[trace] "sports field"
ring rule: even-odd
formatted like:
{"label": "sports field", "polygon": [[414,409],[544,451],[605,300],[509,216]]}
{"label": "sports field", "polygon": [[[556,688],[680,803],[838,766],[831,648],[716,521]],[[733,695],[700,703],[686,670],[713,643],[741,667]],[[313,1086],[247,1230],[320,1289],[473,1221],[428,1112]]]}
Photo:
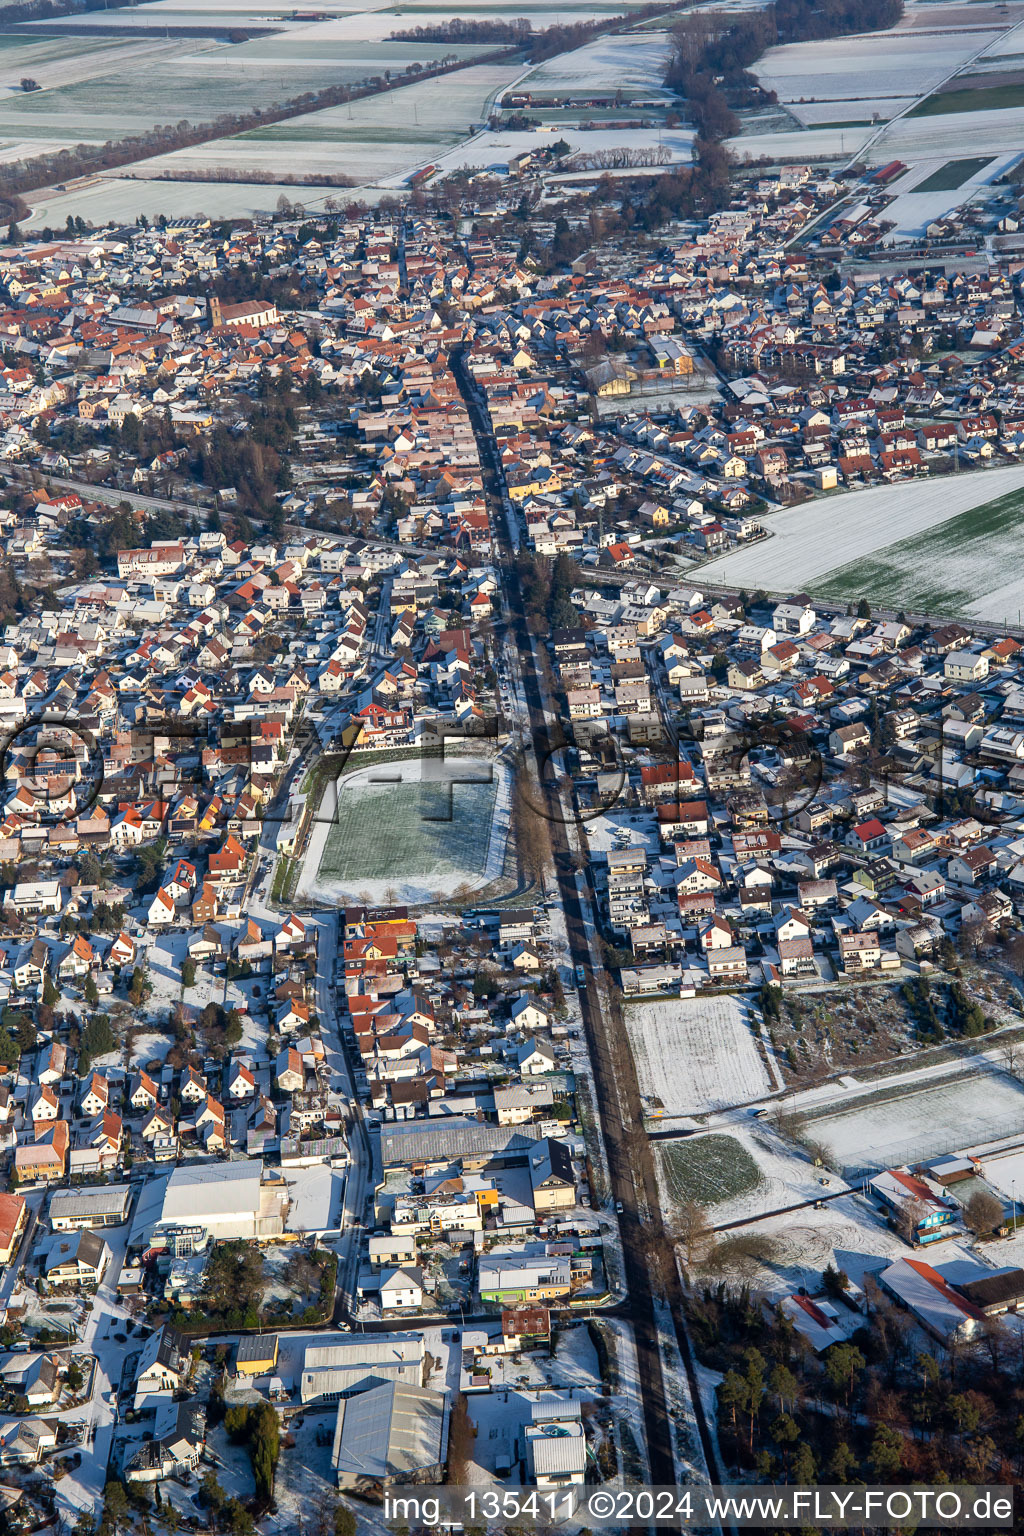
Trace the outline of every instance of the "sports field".
{"label": "sports field", "polygon": [[462,887],[475,890],[495,879],[502,871],[508,822],[508,772],[500,765],[484,759],[416,759],[367,766],[343,776],[325,792],[309,844],[300,886],[309,895],[332,900],[347,898],[418,903],[450,895]]}

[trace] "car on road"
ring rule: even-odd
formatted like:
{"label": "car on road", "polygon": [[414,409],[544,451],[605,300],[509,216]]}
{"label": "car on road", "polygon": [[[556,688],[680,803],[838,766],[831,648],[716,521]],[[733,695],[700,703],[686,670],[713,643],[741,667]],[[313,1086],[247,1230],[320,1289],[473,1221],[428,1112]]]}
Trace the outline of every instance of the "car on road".
{"label": "car on road", "polygon": [[623,1203],[620,1199],[615,1202],[616,1215],[622,1215],[624,1210]]}
{"label": "car on road", "polygon": [[584,987],[586,983],[585,969],[583,965],[576,965],[575,970],[576,981],[578,987]]}

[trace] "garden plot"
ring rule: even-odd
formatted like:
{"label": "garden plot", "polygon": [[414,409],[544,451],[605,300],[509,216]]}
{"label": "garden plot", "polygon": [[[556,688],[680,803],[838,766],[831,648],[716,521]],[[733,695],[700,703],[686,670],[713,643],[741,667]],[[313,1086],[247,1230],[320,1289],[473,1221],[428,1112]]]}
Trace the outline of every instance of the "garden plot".
{"label": "garden plot", "polygon": [[626,1004],[624,1016],[636,1065],[641,1095],[661,1103],[667,1116],[689,1116],[755,1100],[774,1090],[753,1033],[754,1009],[740,997],[729,996]]}
{"label": "garden plot", "polygon": [[537,95],[584,95],[589,92],[621,91],[626,98],[635,93],[654,94],[670,100],[672,94],[664,89],[664,78],[672,53],[672,40],[667,32],[649,32],[644,34],[609,35],[543,62],[519,83],[519,88]]}
{"label": "garden plot", "polygon": [[828,1178],[828,1193],[845,1187],[844,1181],[813,1166],[807,1153],[793,1149],[766,1120],[746,1125],[737,1119],[726,1134],[718,1132],[676,1140],[652,1140],[659,1180],[666,1208],[677,1216],[685,1202],[693,1200],[707,1209],[710,1221],[717,1226],[819,1198],[825,1191],[821,1178]]}
{"label": "garden plot", "polygon": [[[939,489],[933,479],[876,487],[811,501],[798,508],[772,515],[768,525],[773,537],[710,562],[704,567],[714,581],[792,592],[831,576],[900,540],[924,532],[1009,493],[1024,488],[1024,467],[1015,465],[988,471],[974,471],[944,478]],[[974,595],[979,598],[988,588],[979,586]]]}
{"label": "garden plot", "polygon": [[974,1074],[922,1083],[889,1082],[875,1093],[861,1096],[847,1107],[803,1116],[801,1136],[822,1147],[832,1163],[850,1177],[935,1156],[985,1140],[1024,1131],[1024,1087],[1007,1077],[986,1070]]}
{"label": "garden plot", "polygon": [[300,885],[303,893],[337,901],[344,897],[380,901],[419,902],[486,885],[501,875],[508,827],[510,775],[504,765],[481,758],[440,759],[422,758],[361,768],[338,779],[336,805],[330,785],[325,793],[309,844]]}
{"label": "garden plot", "polygon": [[[838,597],[863,596],[906,611],[969,616],[1010,621],[1024,608],[1024,575],[1019,564],[1021,528],[1024,523],[1024,491],[1012,491],[952,517],[936,527],[898,541],[825,574],[815,586],[825,594]],[[1008,571],[1013,573],[1008,581],[1002,579]]]}

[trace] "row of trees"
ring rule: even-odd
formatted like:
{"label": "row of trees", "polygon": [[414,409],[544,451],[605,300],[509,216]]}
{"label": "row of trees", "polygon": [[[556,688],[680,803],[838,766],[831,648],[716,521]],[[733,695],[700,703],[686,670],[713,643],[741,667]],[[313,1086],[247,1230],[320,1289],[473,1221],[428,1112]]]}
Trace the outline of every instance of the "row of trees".
{"label": "row of trees", "polygon": [[[0,171],[0,202],[8,219],[24,218],[29,212],[21,194],[52,184],[124,166],[144,159],[246,132],[300,115],[371,96],[417,80],[433,78],[464,67],[464,61],[456,59],[425,66],[413,61],[403,72],[372,77],[359,84],[341,84],[301,94],[282,103],[238,113],[223,113],[211,121],[195,124],[184,118],[175,124],[159,124],[142,133],[99,144],[78,143],[74,147],[4,164]],[[476,64],[488,62],[492,56],[482,55],[472,61]]]}
{"label": "row of trees", "polygon": [[686,16],[675,29],[675,51],[666,76],[666,85],[686,99],[688,114],[704,139],[719,140],[736,134],[739,125],[734,109],[758,99],[774,100],[774,93],[764,92],[748,69],[772,46],[799,41],[842,36],[858,32],[884,29],[895,25],[903,13],[903,0],[793,0],[774,0],[764,8],[743,12],[733,21],[726,12],[701,12]]}

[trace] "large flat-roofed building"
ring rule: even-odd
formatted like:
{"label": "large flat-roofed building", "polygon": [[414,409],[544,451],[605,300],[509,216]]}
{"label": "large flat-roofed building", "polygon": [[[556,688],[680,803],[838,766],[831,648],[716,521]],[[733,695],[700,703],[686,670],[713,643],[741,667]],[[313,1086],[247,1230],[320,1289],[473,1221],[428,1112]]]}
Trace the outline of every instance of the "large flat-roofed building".
{"label": "large flat-roofed building", "polygon": [[300,1385],[300,1399],[303,1404],[338,1401],[389,1381],[396,1381],[408,1386],[420,1387],[423,1377],[424,1345],[422,1335],[415,1334],[335,1336],[329,1341],[320,1341],[305,1348]]}
{"label": "large flat-roofed building", "polygon": [[204,1249],[210,1241],[252,1240],[281,1236],[288,1207],[287,1187],[281,1180],[265,1181],[262,1159],[248,1160],[177,1167],[162,1179],[149,1180],[141,1198],[129,1240],[129,1251],[169,1251],[179,1257]]}
{"label": "large flat-roofed building", "polygon": [[439,1119],[438,1123],[429,1125],[417,1120],[389,1123],[382,1127],[380,1135],[382,1165],[385,1169],[398,1166],[422,1167],[459,1161],[465,1170],[473,1171],[495,1162],[525,1162],[534,1143],[541,1135],[540,1127],[527,1124],[516,1127],[487,1124],[468,1117],[451,1116]]}
{"label": "large flat-roofed building", "polygon": [[49,1219],[51,1227],[56,1231],[78,1228],[94,1228],[121,1225],[126,1221],[131,1198],[131,1186],[127,1184],[111,1184],[67,1190],[54,1191],[50,1198]]}
{"label": "large flat-roofed building", "polygon": [[439,1482],[443,1476],[447,1450],[449,1410],[447,1393],[390,1381],[340,1402],[332,1451],[332,1465],[339,1488],[376,1492],[397,1484]]}

